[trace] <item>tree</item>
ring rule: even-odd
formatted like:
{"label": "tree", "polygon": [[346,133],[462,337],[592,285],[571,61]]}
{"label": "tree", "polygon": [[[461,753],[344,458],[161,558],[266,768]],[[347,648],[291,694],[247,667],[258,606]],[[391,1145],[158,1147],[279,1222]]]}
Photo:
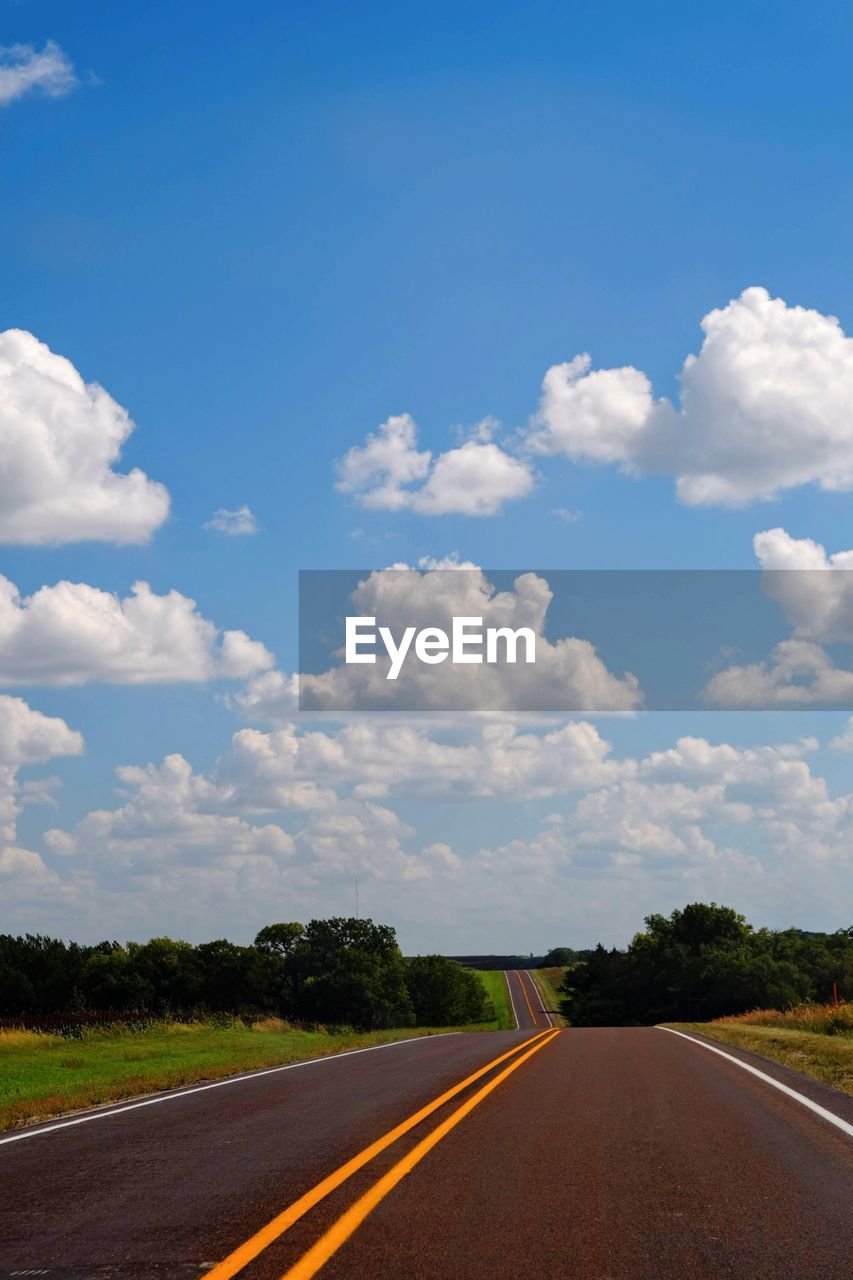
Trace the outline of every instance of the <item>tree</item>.
{"label": "tree", "polygon": [[577,954],[573,949],[566,947],[557,947],[551,949],[543,958],[537,967],[543,968],[556,967],[567,967],[572,964],[577,960]]}
{"label": "tree", "polygon": [[465,969],[457,962],[439,955],[428,955],[410,960],[406,972],[407,984],[417,1026],[451,1026],[472,1023],[485,1018],[488,1014],[488,997],[477,973]]}
{"label": "tree", "polygon": [[190,943],[159,936],[144,944],[129,943],[127,948],[130,968],[135,977],[149,985],[152,992],[150,1010],[162,1014],[191,1010],[199,1004],[201,984],[201,972],[196,950]]}
{"label": "tree", "polygon": [[640,1025],[673,1020],[708,1020],[758,1007],[785,1008],[805,1000],[831,998],[830,970],[842,971],[849,956],[853,968],[853,948],[848,937],[835,944],[836,935],[805,935],[795,929],[781,933],[753,929],[737,911],[717,904],[693,903],[667,917],[656,913],[646,918],[644,932],[636,934],[626,952],[597,949],[567,975],[563,988],[565,1013],[574,1025]]}
{"label": "tree", "polygon": [[366,1030],[414,1025],[414,1013],[406,982],[405,965],[392,927],[374,924],[370,919],[334,918],[311,921],[305,931],[300,959],[304,965],[305,978],[300,993],[300,1009],[304,1017],[323,1023],[342,1023]]}
{"label": "tree", "polygon": [[298,1016],[301,996],[301,988],[305,965],[305,928],[300,922],[285,922],[267,925],[259,931],[253,944],[265,962],[264,971],[271,998],[281,1014],[285,1016]]}

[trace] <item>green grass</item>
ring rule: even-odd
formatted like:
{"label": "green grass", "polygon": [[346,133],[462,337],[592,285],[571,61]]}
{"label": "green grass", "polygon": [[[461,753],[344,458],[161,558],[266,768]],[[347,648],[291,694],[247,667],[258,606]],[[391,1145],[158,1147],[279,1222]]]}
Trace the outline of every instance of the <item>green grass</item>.
{"label": "green grass", "polygon": [[26,1031],[0,1031],[0,1129],[91,1106],[246,1071],[422,1035],[436,1034],[434,1029],[407,1029],[366,1033],[293,1030],[277,1020],[267,1019],[250,1025],[240,1022],[224,1027],[208,1023],[159,1023],[146,1030],[132,1031],[122,1028],[104,1028],[86,1032],[80,1040]]}
{"label": "green grass", "polygon": [[849,1032],[831,1035],[737,1021],[733,1019],[709,1023],[671,1024],[678,1030],[702,1034],[718,1041],[757,1053],[849,1094],[853,1095],[853,1036]]}
{"label": "green grass", "polygon": [[566,971],[565,967],[549,967],[529,970],[530,975],[539,986],[545,1008],[551,1016],[553,1024],[560,1027],[568,1026],[567,1020],[560,1012],[561,995],[558,990],[564,979]]}
{"label": "green grass", "polygon": [[481,1025],[489,1029],[503,1030],[515,1028],[515,1020],[511,1009],[506,979],[503,972],[498,970],[479,970],[475,971],[481,980],[495,1009],[495,1020]]}

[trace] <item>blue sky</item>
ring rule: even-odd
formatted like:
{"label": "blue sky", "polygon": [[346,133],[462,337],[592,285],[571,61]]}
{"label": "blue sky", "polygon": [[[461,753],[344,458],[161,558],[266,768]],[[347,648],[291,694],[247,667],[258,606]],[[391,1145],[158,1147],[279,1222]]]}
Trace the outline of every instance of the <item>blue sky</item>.
{"label": "blue sky", "polygon": [[[546,452],[531,459],[532,491],[486,517],[371,508],[335,487],[335,463],[392,415],[412,414],[421,451],[447,452],[473,423],[498,418],[497,443],[511,454],[536,409],[546,369],[589,351],[594,369],[641,369],[659,397],[677,398],[683,359],[702,347],[701,319],[753,286],[852,328],[850,251],[853,11],[844,3],[630,4],[275,5],[0,2],[0,46],[60,47],[77,81],[53,96],[35,87],[0,106],[0,329],[25,329],[109,392],[137,423],[115,469],[139,468],[170,491],[171,515],[139,546],[108,539],[0,547],[0,571],[26,595],[64,579],[126,596],[135,580],[194,598],[203,617],[265,645],[285,673],[295,668],[297,570],[373,566],[456,554],[481,566],[530,568],[755,568],[754,534],[777,527],[836,552],[853,548],[852,493],[801,482],[738,507],[679,503],[669,474],[625,475],[619,466]],[[117,685],[97,676],[73,687],[20,679],[3,690],[84,735],[85,752],[22,765],[18,783],[52,774],[63,780],[53,808],[22,802],[12,846],[38,857],[10,894],[4,926],[96,936],[108,930],[248,937],[268,918],[349,909],[350,860],[322,834],[298,840],[300,814],[236,801],[235,822],[281,825],[298,849],[232,855],[291,860],[265,872],[260,861],[201,880],[216,858],[215,839],[188,879],[179,874],[187,851],[175,833],[143,851],[138,833],[96,836],[90,821],[70,855],[44,844],[45,829],[73,830],[89,813],[120,808],[113,769],[182,754],[199,777],[213,779],[235,731],[276,727],[234,707],[242,682],[211,678]],[[724,897],[762,922],[843,925],[839,896],[850,885],[842,834],[813,836],[817,888],[806,902],[796,888],[811,872],[768,845],[778,834],[720,813],[704,817],[708,856],[679,828],[685,863],[635,862],[612,829],[580,845],[575,831],[549,861],[537,841],[552,810],[569,823],[579,792],[523,798],[508,790],[471,804],[414,797],[402,786],[377,803],[410,827],[384,861],[352,853],[370,910],[397,925],[408,948],[540,948],[558,942],[618,941],[641,924],[642,909],[678,905],[694,891]],[[639,760],[685,733],[745,748],[818,737],[807,767],[840,798],[849,786],[849,756],[825,745],[844,731],[844,714],[816,710],[596,720],[617,756]],[[202,527],[216,509],[248,504],[260,530],[232,538]],[[482,863],[446,882],[421,850],[436,843]],[[341,816],[368,831],[357,777],[344,785]],[[763,880],[738,869],[723,849],[763,859]],[[481,907],[475,885],[487,873],[503,891]],[[515,894],[516,876],[530,882],[529,897]]]}

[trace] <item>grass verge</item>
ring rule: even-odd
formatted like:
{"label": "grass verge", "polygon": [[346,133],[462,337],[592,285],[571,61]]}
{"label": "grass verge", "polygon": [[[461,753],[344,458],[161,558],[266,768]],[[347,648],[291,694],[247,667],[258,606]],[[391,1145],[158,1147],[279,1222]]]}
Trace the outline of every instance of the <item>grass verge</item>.
{"label": "grass verge", "polygon": [[506,979],[503,972],[499,970],[480,970],[475,971],[481,980],[495,1009],[495,1020],[482,1024],[484,1028],[490,1029],[503,1030],[515,1028],[515,1019],[511,1009]]}
{"label": "grass verge", "polygon": [[566,1027],[570,1024],[560,1011],[561,996],[559,990],[565,976],[566,971],[565,967],[549,967],[529,970],[530,975],[538,985],[546,1011],[550,1014],[553,1025],[560,1027]]}
{"label": "grass verge", "polygon": [[131,1031],[123,1027],[103,1028],[85,1033],[78,1039],[28,1031],[0,1031],[0,1130],[76,1110],[242,1072],[418,1036],[437,1034],[440,1029],[405,1029],[366,1033],[293,1030],[275,1018],[249,1024],[238,1022],[227,1027],[210,1023],[159,1023],[147,1029]]}
{"label": "grass verge", "polygon": [[718,1041],[757,1053],[849,1094],[853,1096],[853,1036],[844,1033],[831,1035],[732,1020],[708,1023],[672,1023],[673,1028],[689,1033],[698,1033]]}

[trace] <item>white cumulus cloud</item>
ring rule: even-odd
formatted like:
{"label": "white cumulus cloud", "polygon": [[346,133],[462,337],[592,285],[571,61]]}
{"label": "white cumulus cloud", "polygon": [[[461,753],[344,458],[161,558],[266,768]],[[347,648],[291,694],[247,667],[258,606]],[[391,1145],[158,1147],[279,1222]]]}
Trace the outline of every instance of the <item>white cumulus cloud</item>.
{"label": "white cumulus cloud", "polygon": [[0,542],[11,544],[56,544],[89,540],[144,543],[166,518],[170,507],[168,491],[136,468],[125,474],[114,470],[123,446],[135,427],[128,414],[102,387],[84,380],[69,360],[56,354],[28,332],[13,329],[0,333]]}
{"label": "white cumulus cloud", "polygon": [[539,411],[532,423],[526,440],[531,451],[617,465],[632,475],[653,472],[675,476],[678,499],[689,505],[741,506],[810,482],[832,492],[853,490],[853,345],[836,318],[771,297],[764,288],[754,287],[702,319],[704,339],[699,355],[688,355],[681,370],[679,406],[654,397],[649,377],[634,367],[593,370],[587,354],[547,371]]}
{"label": "white cumulus cloud", "polygon": [[293,841],[289,834],[276,824],[253,825],[234,813],[229,791],[193,771],[188,762],[177,753],[166,757],[160,766],[122,766],[116,770],[120,782],[130,793],[128,801],[117,809],[92,811],[70,832],[52,828],[44,837],[52,852],[68,856],[83,848],[90,854],[121,858],[128,866],[176,859],[188,862],[230,859],[276,859],[293,854]]}
{"label": "white cumulus cloud", "polygon": [[342,492],[354,494],[364,507],[395,511],[407,509],[426,515],[460,514],[477,517],[494,515],[508,502],[524,497],[531,491],[534,482],[532,471],[526,462],[512,456],[490,439],[493,422],[482,423],[474,438],[434,457],[429,450],[417,450],[417,426],[409,414],[389,417],[374,434],[369,434],[364,445],[351,448],[339,463],[337,488]]}
{"label": "white cumulus cloud", "polygon": [[124,598],[85,584],[64,581],[40,589],[28,598],[20,596],[14,584],[0,574],[0,684],[78,685],[94,681],[121,684],[208,680],[220,677],[246,679],[272,666],[273,658],[263,645],[237,630],[221,632],[199,613],[195,601],[174,590],[159,596],[144,582],[135,583],[131,595]]}

